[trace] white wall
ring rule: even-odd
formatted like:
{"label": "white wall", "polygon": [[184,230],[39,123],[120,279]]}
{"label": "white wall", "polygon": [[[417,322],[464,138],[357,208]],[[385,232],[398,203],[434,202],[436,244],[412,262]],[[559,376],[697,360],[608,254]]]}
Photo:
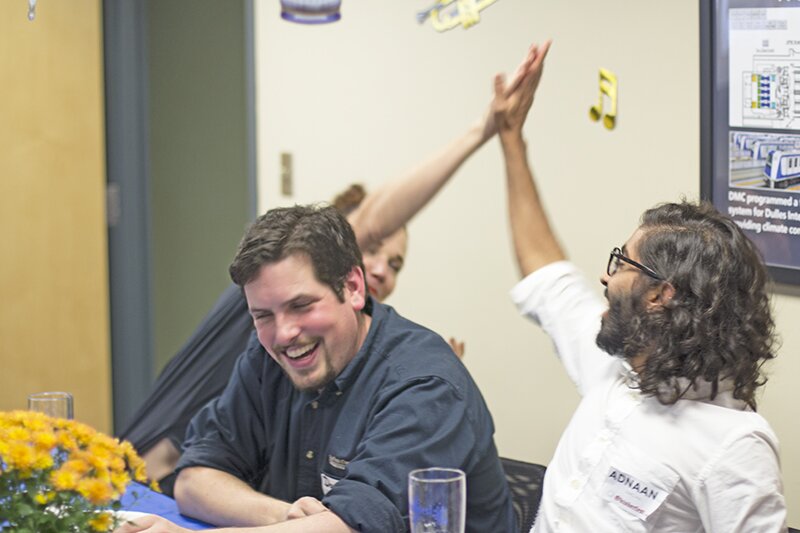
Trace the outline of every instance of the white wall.
{"label": "white wall", "polygon": [[[612,247],[625,241],[636,226],[640,212],[658,202],[699,195],[699,73],[698,6],[695,0],[643,0],[569,1],[501,0],[483,12],[481,23],[466,31],[460,28],[440,34],[415,22],[415,11],[429,6],[429,1],[343,0],[343,20],[327,26],[307,27],[281,21],[276,1],[256,4],[257,89],[260,207],[325,200],[354,179],[373,186],[396,175],[465,129],[483,110],[490,97],[492,74],[513,69],[532,40],[555,39],[526,133],[540,188],[555,226],[572,259],[593,277],[600,275]],[[556,360],[548,339],[533,325],[519,318],[506,293],[518,278],[508,235],[502,157],[494,140],[471,159],[440,196],[410,226],[410,250],[398,291],[389,302],[405,315],[448,336],[453,335],[467,341],[466,363],[481,388],[495,417],[497,442],[502,455],[546,464],[577,402],[577,394]],[[795,298],[776,298],[777,321],[786,341],[761,407],[781,438],[790,522],[800,525],[800,433],[787,408],[800,368],[792,353],[800,341],[789,325],[800,316],[800,302]],[[610,132],[588,119],[588,108],[596,101],[598,67],[610,68],[619,77],[619,112],[617,128]],[[284,199],[279,192],[279,152],[291,151],[295,164],[295,195]]]}

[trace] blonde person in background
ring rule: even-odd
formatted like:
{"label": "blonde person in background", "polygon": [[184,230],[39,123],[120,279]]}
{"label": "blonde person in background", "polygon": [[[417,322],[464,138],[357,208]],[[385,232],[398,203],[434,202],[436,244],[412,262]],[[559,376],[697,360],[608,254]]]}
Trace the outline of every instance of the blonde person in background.
{"label": "blonde person in background", "polygon": [[[404,224],[401,228],[379,242],[373,242],[362,250],[369,291],[371,295],[380,301],[384,301],[394,290],[398,276],[404,265],[408,241],[408,230]],[[346,216],[356,211],[361,204],[369,195],[361,184],[352,184],[350,187],[335,197],[332,205]],[[459,358],[463,358],[465,344],[450,336],[449,344]]]}
{"label": "blonde person in background", "polygon": [[[363,255],[368,292],[381,303],[393,293],[406,256],[408,240],[407,224],[444,186],[467,159],[497,133],[493,114],[490,106],[470,127],[439,150],[397,178],[367,194],[361,185],[353,185],[334,199],[333,204],[344,214],[351,225]],[[182,350],[173,357],[157,380],[152,394],[119,436],[131,441],[145,460],[149,477],[161,481],[166,493],[171,493],[174,469],[181,454],[180,447],[190,418],[207,402],[220,394],[228,381],[235,359],[243,349],[247,336],[244,331],[241,346],[220,348],[200,354],[203,360],[202,383],[197,382],[196,376],[185,375],[187,353]],[[241,292],[229,287],[214,306],[228,306],[238,316],[225,316],[231,322],[246,320],[249,315]],[[517,68],[506,90],[509,95],[517,90],[534,57],[532,48]],[[464,357],[464,344],[451,337],[448,342],[457,356]],[[192,334],[190,342],[206,333],[199,330]],[[162,402],[170,405],[170,409],[158,409]],[[175,394],[171,404],[164,398]],[[177,402],[186,403],[179,408],[173,408]],[[195,343],[205,346],[207,342]]]}

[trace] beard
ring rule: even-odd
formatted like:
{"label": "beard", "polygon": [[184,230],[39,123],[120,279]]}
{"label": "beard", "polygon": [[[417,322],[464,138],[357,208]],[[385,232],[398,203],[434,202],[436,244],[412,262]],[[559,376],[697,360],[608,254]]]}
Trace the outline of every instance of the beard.
{"label": "beard", "polygon": [[[299,369],[293,368],[283,359],[284,355],[272,355],[279,354],[284,350],[284,346],[277,346],[268,351],[269,355],[281,369],[284,374],[290,381],[296,390],[304,393],[309,392],[319,392],[336,379],[338,373],[334,367],[330,353],[324,351],[318,354],[319,359],[314,367],[305,369]],[[320,349],[319,345],[316,349]]]}
{"label": "beard", "polygon": [[643,325],[642,320],[646,314],[643,308],[642,295],[635,289],[628,295],[609,297],[607,289],[606,294],[609,304],[609,308],[601,322],[601,327],[596,339],[596,345],[611,355],[627,358],[633,357],[640,353],[642,346],[634,339],[640,339]]}
{"label": "beard", "polygon": [[295,388],[299,391],[305,393],[311,393],[315,392],[320,393],[325,387],[336,379],[337,374],[332,367],[328,366],[324,375],[322,378],[314,382],[303,384],[294,379],[293,376],[284,370]]}
{"label": "beard", "polygon": [[297,390],[304,393],[320,392],[329,384],[335,380],[338,375],[331,362],[327,354],[324,358],[324,371],[322,375],[313,380],[302,379],[302,374],[299,376],[294,372],[284,367],[282,369]]}

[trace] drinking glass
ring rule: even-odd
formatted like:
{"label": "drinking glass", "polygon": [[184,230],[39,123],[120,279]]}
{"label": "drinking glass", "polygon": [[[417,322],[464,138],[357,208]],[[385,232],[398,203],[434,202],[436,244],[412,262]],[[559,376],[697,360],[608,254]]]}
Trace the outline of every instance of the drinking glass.
{"label": "drinking glass", "polygon": [[427,468],[414,470],[409,475],[409,508],[411,533],[464,533],[466,509],[466,480],[465,473],[459,469],[443,468]]}
{"label": "drinking glass", "polygon": [[28,395],[28,410],[40,412],[52,417],[71,419],[73,418],[73,398],[70,393],[62,392],[41,392]]}

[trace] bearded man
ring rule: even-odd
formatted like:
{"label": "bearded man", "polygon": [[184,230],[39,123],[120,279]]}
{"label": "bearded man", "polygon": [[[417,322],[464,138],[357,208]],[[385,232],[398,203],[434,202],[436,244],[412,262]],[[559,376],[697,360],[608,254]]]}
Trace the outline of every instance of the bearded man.
{"label": "bearded man", "polygon": [[[479,390],[448,344],[435,333],[400,316],[390,307],[377,302],[368,294],[362,256],[352,228],[342,214],[332,207],[298,206],[269,210],[247,230],[229,270],[232,280],[242,288],[255,327],[247,351],[240,356],[225,391],[200,411],[191,421],[174,491],[181,512],[216,525],[266,533],[378,531],[388,533],[404,533],[409,529],[408,474],[414,468],[440,466],[464,470],[469,488],[466,498],[466,533],[513,533],[517,529],[509,491],[493,439],[494,423]],[[117,532],[183,533],[189,531],[152,515],[124,524]]]}
{"label": "bearded man", "polygon": [[[756,413],[756,390],[766,382],[761,365],[775,356],[772,320],[766,286],[767,277],[759,253],[735,223],[706,203],[671,203],[645,211],[638,228],[622,247],[612,249],[602,280],[607,301],[603,302],[575,266],[568,262],[548,222],[534,184],[521,131],[533,98],[505,97],[503,78],[496,78],[494,109],[506,162],[509,210],[515,251],[523,279],[513,288],[512,297],[522,313],[537,322],[552,338],[569,377],[574,381],[583,398],[559,443],[545,476],[542,502],[532,531],[619,532],[777,532],[786,530],[786,508],[780,472],[777,438],[765,419]],[[524,82],[535,90],[541,75],[542,60]],[[540,50],[540,60],[547,53],[548,43]]]}

